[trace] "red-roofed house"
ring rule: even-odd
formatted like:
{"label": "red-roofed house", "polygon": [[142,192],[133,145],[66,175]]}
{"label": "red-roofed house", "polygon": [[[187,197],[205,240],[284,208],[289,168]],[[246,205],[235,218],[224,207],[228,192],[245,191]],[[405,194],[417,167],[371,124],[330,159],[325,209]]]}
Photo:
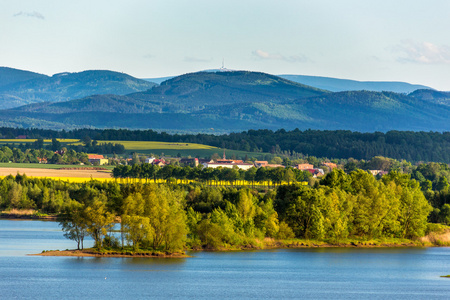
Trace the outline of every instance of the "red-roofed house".
{"label": "red-roofed house", "polygon": [[91,164],[94,164],[103,165],[108,163],[108,159],[104,158],[104,156],[103,155],[89,154],[88,155],[88,159]]}

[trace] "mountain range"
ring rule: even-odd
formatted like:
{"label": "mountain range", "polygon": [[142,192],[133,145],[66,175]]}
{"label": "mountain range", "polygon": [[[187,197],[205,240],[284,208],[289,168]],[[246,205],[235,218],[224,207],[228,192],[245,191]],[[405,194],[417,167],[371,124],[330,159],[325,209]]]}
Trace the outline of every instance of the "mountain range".
{"label": "mountain range", "polygon": [[32,72],[3,67],[0,67],[0,109],[13,108],[27,104],[45,102],[56,102],[72,100],[96,94],[112,94],[123,95],[152,88],[156,84],[144,80],[138,79],[126,74],[117,72],[98,70],[85,71],[77,73],[61,73],[49,76]]}
{"label": "mountain range", "polygon": [[[139,86],[144,90],[127,93],[90,94],[81,87],[88,85],[81,80],[76,85],[79,93],[85,92],[90,95],[73,100],[56,102],[52,101],[35,103],[10,109],[0,110],[0,125],[12,127],[34,127],[58,129],[68,129],[84,127],[152,129],[176,132],[229,132],[253,129],[295,129],[344,129],[356,131],[377,131],[400,130],[427,131],[450,131],[450,93],[426,89],[416,90],[408,94],[388,91],[345,91],[335,92],[298,83],[281,77],[263,73],[244,71],[235,71],[217,72],[212,71],[187,74],[171,78],[158,84],[149,83],[151,87]],[[28,80],[10,79],[0,83],[0,88],[48,79],[45,75],[16,72],[15,76],[26,75]],[[89,78],[89,72],[100,72],[125,81],[131,80],[124,74],[106,71],[85,71],[87,72],[53,75],[62,79],[67,76]],[[97,90],[102,89],[102,82],[90,79],[97,83]],[[103,79],[106,86],[115,84]]]}
{"label": "mountain range", "polygon": [[[400,93],[410,93],[419,89],[428,89],[433,90],[430,87],[422,85],[406,83],[407,82],[377,81],[360,81],[318,76],[296,75],[283,74],[277,76],[291,81],[318,88],[334,92],[347,91],[357,91],[361,90],[374,91],[388,91]],[[145,80],[159,84],[177,76],[167,76],[169,77],[146,78]],[[235,71],[236,70],[224,69],[213,69],[209,70],[205,70],[205,72]]]}

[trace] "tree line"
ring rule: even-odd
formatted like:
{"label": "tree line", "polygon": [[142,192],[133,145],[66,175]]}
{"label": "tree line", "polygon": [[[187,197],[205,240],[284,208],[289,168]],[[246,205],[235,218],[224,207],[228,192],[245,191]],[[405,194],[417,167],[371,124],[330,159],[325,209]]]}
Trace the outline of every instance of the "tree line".
{"label": "tree line", "polygon": [[56,152],[49,150],[41,148],[42,149],[31,149],[27,148],[23,151],[19,148],[12,148],[12,149],[7,146],[2,146],[0,149],[0,162],[27,163],[38,163],[44,159],[46,160],[46,163],[55,164],[67,164],[72,165],[85,164],[90,165],[87,154],[83,152],[77,152],[73,150],[68,150],[64,147],[60,148],[60,151]]}
{"label": "tree line", "polygon": [[166,165],[162,167],[153,164],[143,163],[144,164],[124,165],[119,165],[114,168],[112,172],[112,177],[118,179],[127,179],[127,182],[134,179],[143,179],[147,181],[152,180],[155,182],[160,179],[170,182],[174,181],[182,183],[189,181],[195,181],[202,182],[208,185],[216,185],[220,182],[226,182],[230,185],[240,185],[245,181],[249,182],[253,185],[267,185],[269,181],[278,186],[283,182],[291,183],[296,182],[307,182],[313,176],[308,171],[304,171],[292,168],[284,168],[280,167],[274,168],[259,168],[253,167],[247,170],[236,168],[205,168],[200,165],[198,167],[171,165]]}
{"label": "tree line", "polygon": [[67,138],[82,139],[86,137],[97,140],[123,140],[197,143],[235,150],[258,152],[268,152],[289,155],[293,157],[306,156],[337,158],[351,158],[367,160],[374,156],[383,156],[416,162],[421,161],[429,161],[450,163],[450,132],[428,132],[396,131],[363,133],[344,130],[302,130],[297,129],[290,131],[282,129],[276,131],[268,130],[251,130],[235,133],[218,135],[208,134],[171,134],[149,130],[105,129],[77,129],[70,131],[59,131],[39,129],[11,128],[4,127],[0,129],[0,134],[5,137],[13,138],[19,135],[26,135],[30,138]]}

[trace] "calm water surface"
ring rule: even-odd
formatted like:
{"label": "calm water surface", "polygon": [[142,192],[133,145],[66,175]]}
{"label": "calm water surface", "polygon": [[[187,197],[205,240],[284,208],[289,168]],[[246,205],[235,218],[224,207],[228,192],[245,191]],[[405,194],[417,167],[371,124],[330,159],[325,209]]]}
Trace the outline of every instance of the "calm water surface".
{"label": "calm water surface", "polygon": [[[56,222],[0,220],[0,299],[128,299],[132,297],[138,299],[296,299],[450,299],[450,279],[438,277],[450,273],[450,248],[362,249],[307,249],[217,253],[203,252],[190,252],[193,257],[178,259],[132,258],[52,257],[26,256],[30,253],[38,253],[43,250],[75,248],[77,244],[64,238]],[[87,246],[92,245],[92,241],[88,241]]]}

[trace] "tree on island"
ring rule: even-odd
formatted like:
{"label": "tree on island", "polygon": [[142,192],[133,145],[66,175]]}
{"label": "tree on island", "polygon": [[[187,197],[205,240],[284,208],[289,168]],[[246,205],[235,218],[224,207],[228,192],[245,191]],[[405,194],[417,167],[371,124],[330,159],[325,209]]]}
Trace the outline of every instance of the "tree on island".
{"label": "tree on island", "polygon": [[60,224],[64,233],[64,237],[77,242],[77,249],[80,250],[80,246],[81,244],[81,250],[85,249],[83,244],[84,239],[87,234],[87,228],[84,219],[84,205],[76,201],[72,201],[63,214],[61,215]]}

